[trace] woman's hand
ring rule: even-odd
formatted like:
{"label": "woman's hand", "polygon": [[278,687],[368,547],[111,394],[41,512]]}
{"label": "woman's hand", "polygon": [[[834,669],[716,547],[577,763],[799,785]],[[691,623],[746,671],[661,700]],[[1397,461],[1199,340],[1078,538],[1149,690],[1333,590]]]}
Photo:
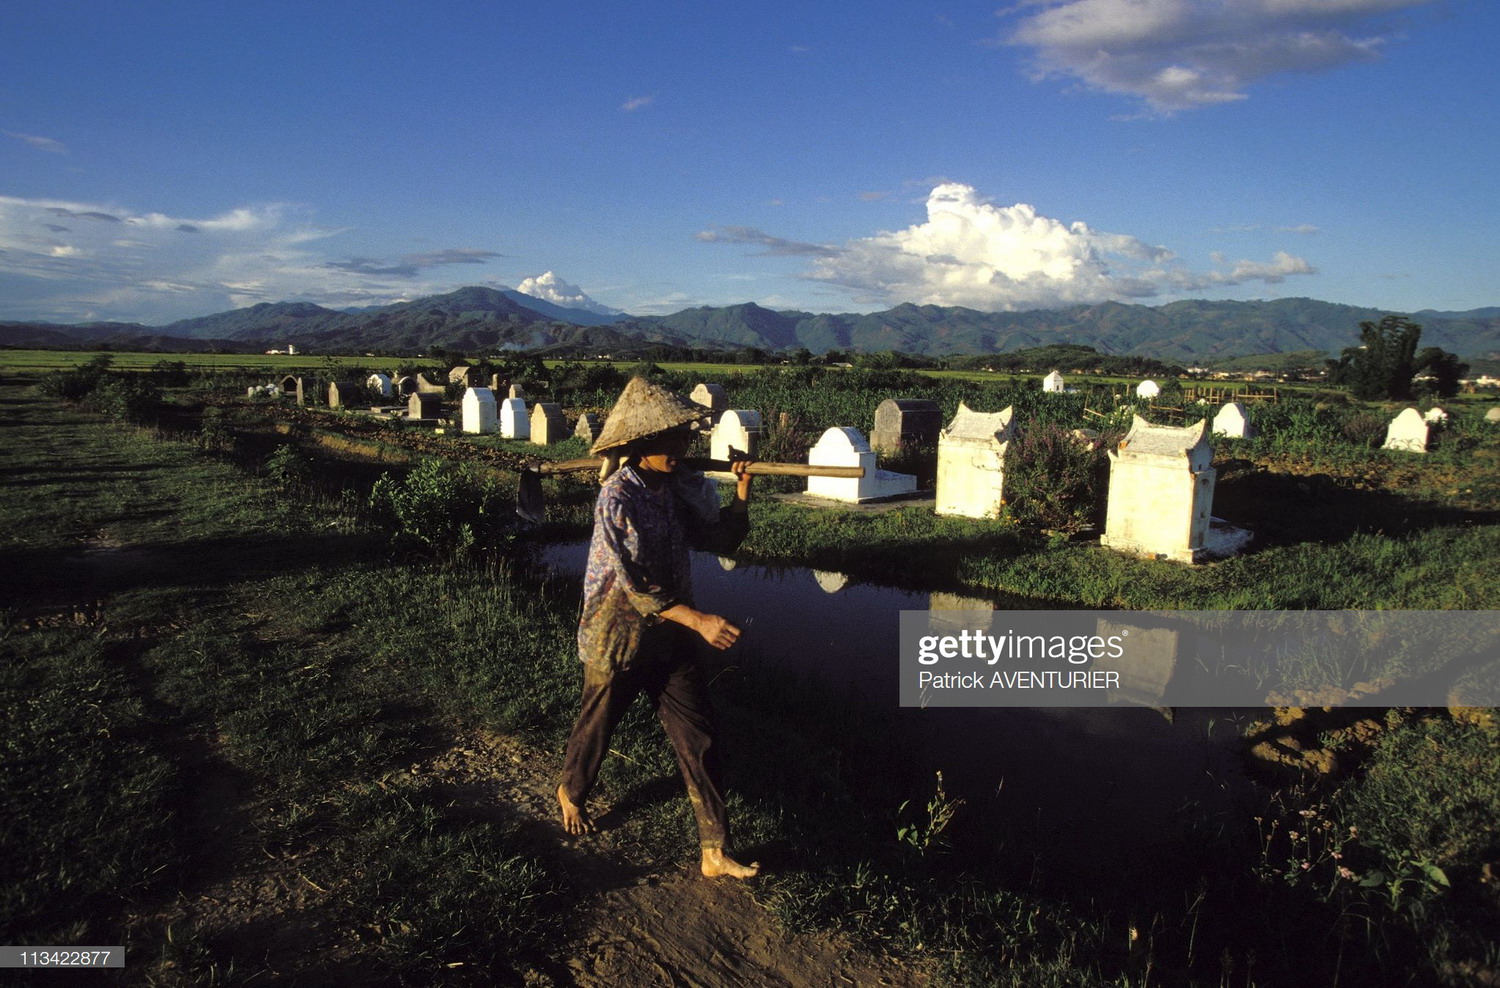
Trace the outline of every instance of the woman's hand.
{"label": "woman's hand", "polygon": [[737,459],[731,461],[731,470],[737,478],[736,501],[748,503],[750,495],[753,476],[744,471],[755,461],[750,459]]}
{"label": "woman's hand", "polygon": [[736,642],[740,634],[740,629],[721,616],[699,611],[684,604],[679,604],[660,612],[659,617],[682,625],[696,632],[710,645],[719,650],[726,650]]}

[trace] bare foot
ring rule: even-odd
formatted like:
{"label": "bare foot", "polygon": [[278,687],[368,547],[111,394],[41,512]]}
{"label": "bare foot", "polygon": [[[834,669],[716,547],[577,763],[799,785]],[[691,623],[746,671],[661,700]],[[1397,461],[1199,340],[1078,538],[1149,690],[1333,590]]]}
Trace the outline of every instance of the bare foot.
{"label": "bare foot", "polygon": [[581,806],[575,805],[567,795],[561,784],[556,792],[562,813],[562,821],[564,828],[569,834],[581,835],[594,831],[594,823],[585,809]]}
{"label": "bare foot", "polygon": [[759,862],[743,865],[729,857],[719,848],[702,848],[701,872],[706,877],[729,877],[743,879],[756,876],[760,870]]}

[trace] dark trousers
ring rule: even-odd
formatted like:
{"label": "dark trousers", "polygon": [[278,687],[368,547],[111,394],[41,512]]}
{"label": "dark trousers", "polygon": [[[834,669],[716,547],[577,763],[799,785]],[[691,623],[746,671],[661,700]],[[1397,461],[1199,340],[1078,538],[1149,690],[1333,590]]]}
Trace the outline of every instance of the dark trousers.
{"label": "dark trousers", "polygon": [[644,693],[651,702],[671,742],[692,803],[703,848],[724,848],[728,838],[727,817],[718,763],[712,710],[700,653],[691,631],[673,623],[649,630],[636,661],[627,669],[598,668],[594,663],[585,663],[581,711],[569,738],[561,784],[570,801],[581,807],[593,786],[609,747],[612,733],[637,695]]}

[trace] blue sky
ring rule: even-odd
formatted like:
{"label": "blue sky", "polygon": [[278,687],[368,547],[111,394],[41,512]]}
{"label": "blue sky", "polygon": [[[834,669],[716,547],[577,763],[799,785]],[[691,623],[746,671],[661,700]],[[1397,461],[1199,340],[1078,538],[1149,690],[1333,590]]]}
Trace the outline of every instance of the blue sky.
{"label": "blue sky", "polygon": [[647,315],[744,301],[817,311],[870,311],[909,301],[1019,310],[1084,302],[1303,296],[1403,311],[1499,305],[1500,145],[1499,5],[1489,0],[1022,0],[1012,3],[504,3],[133,3],[9,0],[0,7],[0,318],[161,322],[267,301],[303,299],[334,307],[380,304],[479,283]]}

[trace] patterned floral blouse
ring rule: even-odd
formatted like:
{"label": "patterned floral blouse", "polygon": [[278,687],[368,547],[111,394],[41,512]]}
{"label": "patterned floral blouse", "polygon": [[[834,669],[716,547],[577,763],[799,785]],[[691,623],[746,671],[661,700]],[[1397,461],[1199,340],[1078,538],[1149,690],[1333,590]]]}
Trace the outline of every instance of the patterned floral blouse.
{"label": "patterned floral blouse", "polygon": [[658,490],[652,490],[633,466],[622,466],[605,481],[596,503],[578,638],[581,661],[607,668],[626,668],[637,658],[644,629],[662,622],[659,613],[679,603],[693,606],[690,549],[730,554],[748,533],[748,515],[735,512],[720,513],[717,485],[700,473],[679,470]]}

